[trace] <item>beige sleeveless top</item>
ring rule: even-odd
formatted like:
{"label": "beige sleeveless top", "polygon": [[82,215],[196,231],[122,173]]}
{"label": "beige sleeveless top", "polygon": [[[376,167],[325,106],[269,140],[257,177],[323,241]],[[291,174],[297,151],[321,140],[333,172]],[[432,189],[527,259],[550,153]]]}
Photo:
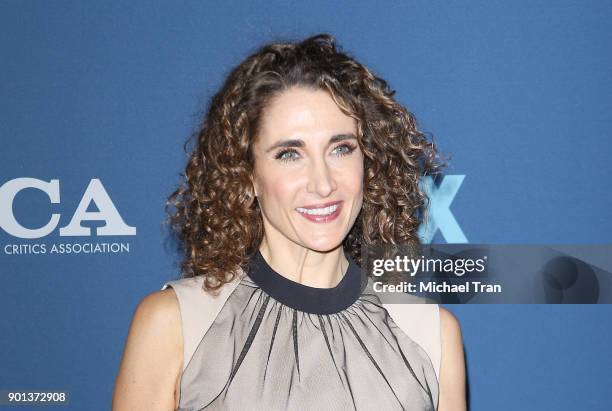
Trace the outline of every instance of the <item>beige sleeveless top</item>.
{"label": "beige sleeveless top", "polygon": [[[439,305],[419,303],[383,304],[372,288],[372,279],[366,276],[350,256],[348,269],[340,283],[334,288],[314,288],[292,281],[273,270],[258,252],[250,261],[250,268],[225,285],[214,295],[202,290],[203,277],[185,278],[166,282],[161,289],[172,287],[179,301],[184,343],[184,357],[180,388],[179,410],[412,410],[436,410],[438,405],[438,386],[441,356]],[[424,302],[420,298],[406,295],[407,301]]]}

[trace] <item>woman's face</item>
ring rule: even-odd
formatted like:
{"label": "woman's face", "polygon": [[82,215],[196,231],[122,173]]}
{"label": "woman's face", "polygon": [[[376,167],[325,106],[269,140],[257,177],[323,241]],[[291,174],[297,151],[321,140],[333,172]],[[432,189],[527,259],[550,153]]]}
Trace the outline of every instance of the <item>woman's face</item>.
{"label": "woman's face", "polygon": [[260,133],[253,149],[255,164],[253,183],[263,217],[265,234],[268,241],[291,241],[296,244],[320,252],[329,251],[339,246],[352,227],[362,206],[363,196],[363,155],[358,145],[355,120],[341,111],[327,92],[294,87],[275,97],[264,110],[260,126]]}

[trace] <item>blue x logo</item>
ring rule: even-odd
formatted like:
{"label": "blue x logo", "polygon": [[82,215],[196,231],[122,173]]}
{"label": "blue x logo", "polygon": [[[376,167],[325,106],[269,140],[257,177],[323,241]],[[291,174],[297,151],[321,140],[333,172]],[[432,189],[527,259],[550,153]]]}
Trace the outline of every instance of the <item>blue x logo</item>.
{"label": "blue x logo", "polygon": [[445,175],[438,188],[436,187],[431,176],[425,176],[419,180],[419,185],[429,198],[428,217],[419,227],[418,234],[424,244],[430,244],[438,228],[444,237],[447,243],[469,243],[455,218],[450,210],[450,206],[466,175]]}

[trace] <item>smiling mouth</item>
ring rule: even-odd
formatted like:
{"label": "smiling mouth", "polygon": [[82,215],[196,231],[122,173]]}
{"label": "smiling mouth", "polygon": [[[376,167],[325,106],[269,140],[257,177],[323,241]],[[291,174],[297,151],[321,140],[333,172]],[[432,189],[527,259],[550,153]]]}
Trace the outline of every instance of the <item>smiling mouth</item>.
{"label": "smiling mouth", "polygon": [[310,215],[328,215],[334,212],[338,207],[338,205],[334,205],[332,206],[321,208],[315,208],[311,209],[303,208],[298,207],[296,210],[301,213],[307,214]]}
{"label": "smiling mouth", "polygon": [[334,220],[340,213],[342,206],[342,201],[336,201],[338,202],[327,203],[320,206],[304,207],[297,207],[295,210],[308,219],[315,222],[328,222]]}

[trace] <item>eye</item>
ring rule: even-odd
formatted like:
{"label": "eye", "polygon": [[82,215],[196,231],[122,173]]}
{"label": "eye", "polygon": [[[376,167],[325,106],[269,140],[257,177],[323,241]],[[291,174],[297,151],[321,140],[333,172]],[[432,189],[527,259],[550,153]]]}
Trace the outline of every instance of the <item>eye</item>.
{"label": "eye", "polygon": [[[286,163],[296,161],[299,157],[299,153],[294,149],[288,149],[282,150],[277,153],[274,158],[282,162]],[[356,146],[348,143],[345,143],[338,146],[334,149],[334,153],[338,156],[342,157],[343,156],[350,155],[356,148]]]}
{"label": "eye", "polygon": [[[338,153],[339,156],[345,156],[351,154],[356,148],[357,147],[353,145],[348,143],[344,143],[336,147],[335,151],[339,150]],[[344,150],[340,150],[338,149],[342,149]]]}
{"label": "eye", "polygon": [[297,151],[293,149],[287,149],[281,151],[276,154],[274,158],[283,162],[288,162],[295,161],[296,157],[292,156],[289,155],[291,154],[298,155]]}

